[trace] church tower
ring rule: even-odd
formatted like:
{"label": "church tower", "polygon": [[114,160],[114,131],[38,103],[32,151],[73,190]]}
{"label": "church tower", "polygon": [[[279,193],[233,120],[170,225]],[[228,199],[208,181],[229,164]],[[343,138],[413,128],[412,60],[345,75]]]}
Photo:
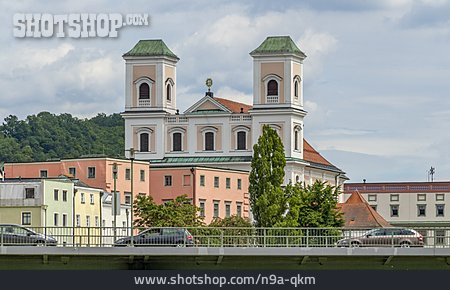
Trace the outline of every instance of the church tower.
{"label": "church tower", "polygon": [[290,181],[303,181],[298,179],[303,175],[303,118],[307,115],[303,108],[303,61],[306,57],[289,36],[274,36],[266,38],[261,45],[250,53],[253,58],[253,108],[251,112],[253,123],[253,138],[256,142],[261,133],[262,125],[268,125],[276,130],[278,134],[283,141],[287,163],[286,170],[286,183]]}
{"label": "church tower", "polygon": [[176,113],[176,64],[179,59],[166,45],[161,39],[156,40],[141,40],[129,51],[123,55],[126,65],[126,81],[125,85],[126,95],[126,111],[164,111],[168,113]]}
{"label": "church tower", "polygon": [[253,73],[254,97],[253,104],[255,108],[269,108],[284,107],[303,108],[303,60],[307,57],[296,45],[289,36],[275,36],[273,37],[267,37],[265,41],[257,48],[250,53],[253,58]]}

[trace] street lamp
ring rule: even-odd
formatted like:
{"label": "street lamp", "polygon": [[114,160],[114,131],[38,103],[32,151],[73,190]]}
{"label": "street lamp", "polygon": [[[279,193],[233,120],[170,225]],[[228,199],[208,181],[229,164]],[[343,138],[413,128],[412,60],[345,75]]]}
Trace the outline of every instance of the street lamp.
{"label": "street lamp", "polygon": [[114,241],[116,241],[117,237],[117,195],[116,184],[118,169],[118,165],[115,161],[112,165],[113,181],[113,192],[112,207],[114,223],[114,230],[113,228],[114,234]]}
{"label": "street lamp", "polygon": [[131,189],[130,187],[131,196],[130,201],[131,205],[130,209],[131,223],[131,246],[134,246],[134,222],[133,224],[134,216],[134,210],[133,205],[134,199],[133,184],[134,186],[133,166],[135,157],[135,153],[138,151],[133,148],[131,148],[127,151],[129,151],[129,158],[131,162],[131,168],[130,172],[131,182]]}

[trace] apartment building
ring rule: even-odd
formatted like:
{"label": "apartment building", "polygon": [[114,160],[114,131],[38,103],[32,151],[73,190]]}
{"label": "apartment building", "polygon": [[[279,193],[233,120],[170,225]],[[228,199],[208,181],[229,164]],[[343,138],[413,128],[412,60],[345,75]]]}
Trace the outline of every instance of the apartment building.
{"label": "apartment building", "polygon": [[215,218],[224,218],[234,215],[241,216],[245,218],[249,217],[248,172],[228,169],[197,166],[172,166],[168,167],[160,166],[152,166],[150,172],[151,194],[156,203],[163,203],[175,199],[176,197],[184,194],[193,201],[194,204],[201,209],[200,214],[203,216],[206,223],[210,223]]}

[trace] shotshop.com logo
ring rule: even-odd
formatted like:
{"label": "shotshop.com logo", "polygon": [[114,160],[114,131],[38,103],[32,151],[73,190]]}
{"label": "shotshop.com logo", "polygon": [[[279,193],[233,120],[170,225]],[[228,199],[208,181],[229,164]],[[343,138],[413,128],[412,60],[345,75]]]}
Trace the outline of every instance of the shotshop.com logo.
{"label": "shotshop.com logo", "polygon": [[116,13],[107,14],[103,13],[97,14],[88,13],[74,14],[61,14],[57,15],[49,14],[25,13],[16,13],[13,17],[13,22],[14,26],[13,33],[14,37],[23,38],[59,37],[82,38],[105,37],[118,37],[118,29],[125,26],[149,26],[149,18],[148,14],[128,14],[124,15]]}

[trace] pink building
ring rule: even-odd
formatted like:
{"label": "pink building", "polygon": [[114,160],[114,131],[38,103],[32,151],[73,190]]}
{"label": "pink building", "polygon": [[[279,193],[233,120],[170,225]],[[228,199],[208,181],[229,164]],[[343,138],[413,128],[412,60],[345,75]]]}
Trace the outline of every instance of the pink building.
{"label": "pink building", "polygon": [[162,203],[176,198],[177,196],[185,194],[194,201],[194,204],[200,207],[206,223],[210,223],[215,217],[223,218],[229,216],[236,215],[249,218],[248,172],[244,171],[216,168],[197,166],[183,166],[177,167],[173,165],[169,167],[162,167],[152,166],[150,170],[150,192],[156,203]]}
{"label": "pink building", "polygon": [[[120,194],[122,203],[129,203],[131,194],[131,164],[130,160],[122,159],[99,157],[93,158],[65,159],[58,161],[22,163],[9,163],[5,164],[5,177],[10,178],[15,178],[56,177],[62,175],[71,176],[78,179],[92,187],[100,188],[108,192],[113,192],[113,176],[112,169],[113,163],[117,163],[118,167],[118,173],[116,181],[116,189]],[[140,161],[134,161],[133,172],[133,187],[134,195],[149,193],[149,166],[148,162]]]}

